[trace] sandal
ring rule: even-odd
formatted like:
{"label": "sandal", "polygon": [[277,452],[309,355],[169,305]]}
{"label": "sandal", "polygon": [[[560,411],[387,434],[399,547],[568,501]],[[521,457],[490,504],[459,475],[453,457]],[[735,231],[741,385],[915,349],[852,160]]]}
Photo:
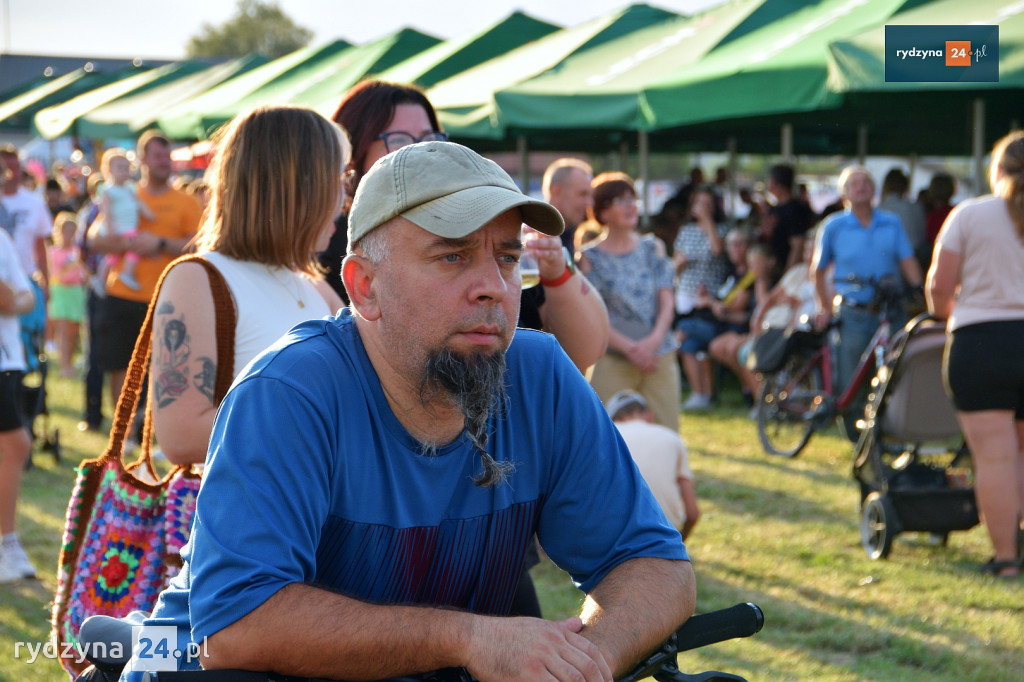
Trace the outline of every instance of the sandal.
{"label": "sandal", "polygon": [[[982,574],[1003,578],[1014,578],[1018,576],[1021,566],[1020,560],[997,560],[994,556],[985,563],[981,565],[979,569]],[[1001,572],[1007,569],[1016,569],[1014,573],[1004,574]]]}

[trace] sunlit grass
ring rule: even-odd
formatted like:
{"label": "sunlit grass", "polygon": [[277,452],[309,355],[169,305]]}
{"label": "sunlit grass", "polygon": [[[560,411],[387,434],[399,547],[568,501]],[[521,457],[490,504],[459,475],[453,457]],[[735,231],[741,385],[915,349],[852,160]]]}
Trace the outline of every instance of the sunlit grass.
{"label": "sunlit grass", "polygon": [[[978,574],[977,567],[991,554],[987,537],[981,528],[951,534],[947,547],[934,547],[919,533],[898,535],[888,561],[871,561],[860,546],[858,530],[858,492],[851,475],[852,446],[833,432],[815,435],[805,452],[791,461],[762,455],[752,424],[736,396],[727,396],[720,413],[683,416],[681,431],[690,449],[703,516],[688,544],[698,578],[698,611],[707,611],[750,600],[765,610],[766,626],[759,635],[680,655],[680,666],[686,673],[714,669],[740,674],[751,680],[773,680],[970,682],[1019,679],[1019,667],[1024,658],[1024,579],[1002,581]],[[106,444],[106,435],[76,431],[83,398],[80,382],[50,377],[50,429],[59,429],[62,459],[58,465],[49,453],[34,453],[35,468],[25,474],[19,511],[19,531],[42,579],[0,586],[0,681],[33,680],[63,682],[68,678],[52,659],[29,664],[14,658],[14,642],[45,642],[61,531],[75,467],[82,458],[99,456]],[[577,611],[582,600],[564,573],[546,561],[533,572],[547,618],[563,618]]]}

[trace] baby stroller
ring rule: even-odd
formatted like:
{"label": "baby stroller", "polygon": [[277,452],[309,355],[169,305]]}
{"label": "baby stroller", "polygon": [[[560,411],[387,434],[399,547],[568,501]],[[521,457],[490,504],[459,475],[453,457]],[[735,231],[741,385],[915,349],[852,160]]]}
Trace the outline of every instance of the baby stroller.
{"label": "baby stroller", "polygon": [[905,531],[927,532],[939,544],[945,545],[950,531],[971,529],[979,522],[973,487],[973,471],[970,456],[957,422],[954,408],[943,387],[941,367],[946,337],[944,322],[923,314],[916,317],[894,338],[885,362],[872,382],[873,391],[866,405],[853,467],[853,475],[860,485],[861,506],[860,533],[863,547],[872,559],[888,557],[894,536]]}
{"label": "baby stroller", "polygon": [[[26,358],[26,370],[22,383],[23,409],[34,446],[37,442],[41,451],[50,452],[56,462],[60,463],[61,455],[58,429],[50,430],[46,393],[47,365],[48,361],[44,349],[46,310],[45,300],[37,288],[36,304],[33,310],[20,317],[23,344]],[[36,420],[41,416],[43,421],[41,433],[37,431]],[[32,460],[30,456],[26,463],[26,468],[32,467]]]}

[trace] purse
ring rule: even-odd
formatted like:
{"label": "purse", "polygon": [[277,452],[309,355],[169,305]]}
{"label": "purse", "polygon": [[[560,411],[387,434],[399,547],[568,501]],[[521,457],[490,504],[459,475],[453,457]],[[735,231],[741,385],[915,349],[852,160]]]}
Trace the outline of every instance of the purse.
{"label": "purse", "polygon": [[788,353],[790,333],[788,329],[782,328],[769,328],[753,339],[749,354],[746,359],[746,365],[749,370],[760,373],[774,372],[781,367]]}
{"label": "purse", "polygon": [[[189,465],[178,465],[159,479],[151,457],[152,429],[151,399],[147,401],[140,458],[126,467],[122,460],[124,440],[133,421],[150,356],[154,308],[164,277],[180,262],[197,262],[206,268],[215,304],[217,343],[217,373],[213,403],[219,404],[233,381],[234,334],[237,315],[227,282],[213,265],[196,254],[181,257],[168,266],[160,278],[135,346],[116,410],[108,446],[100,458],[82,460],[69,503],[58,564],[57,588],[52,613],[51,638],[61,652],[66,645],[77,646],[79,629],[86,618],[99,614],[120,618],[133,611],[151,611],[160,592],[182,567],[180,552],[189,535],[201,476]],[[77,662],[78,655],[59,659],[66,670],[73,678],[89,665],[88,661]]]}

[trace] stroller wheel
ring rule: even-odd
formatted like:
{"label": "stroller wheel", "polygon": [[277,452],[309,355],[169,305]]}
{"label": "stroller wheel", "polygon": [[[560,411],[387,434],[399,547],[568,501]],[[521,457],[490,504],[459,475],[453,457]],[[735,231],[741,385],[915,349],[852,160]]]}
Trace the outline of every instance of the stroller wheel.
{"label": "stroller wheel", "polygon": [[886,558],[890,552],[894,536],[900,532],[900,525],[893,504],[889,498],[877,492],[873,492],[864,500],[860,524],[861,539],[863,547],[871,559],[879,559]]}

